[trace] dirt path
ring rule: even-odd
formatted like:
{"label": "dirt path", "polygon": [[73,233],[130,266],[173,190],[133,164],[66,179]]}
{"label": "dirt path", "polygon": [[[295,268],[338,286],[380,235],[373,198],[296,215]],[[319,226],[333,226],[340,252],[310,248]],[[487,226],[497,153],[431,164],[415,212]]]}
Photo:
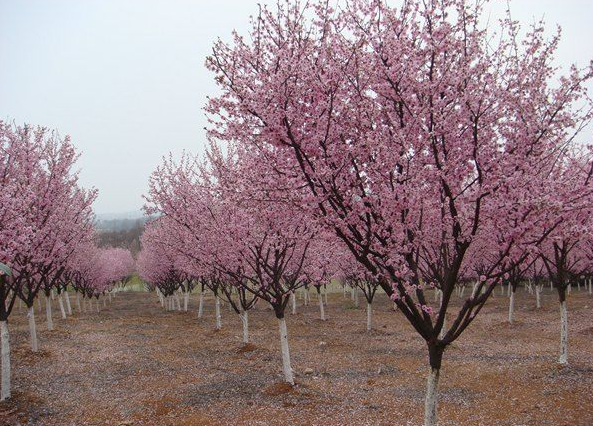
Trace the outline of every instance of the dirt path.
{"label": "dirt path", "polygon": [[[287,315],[293,367],[296,371],[297,388],[290,390],[281,384],[281,365],[275,317],[261,304],[250,316],[251,347],[242,350],[240,319],[223,308],[223,331],[213,332],[213,301],[208,297],[203,320],[197,320],[197,296],[193,296],[188,313],[166,313],[160,308],[153,293],[122,293],[99,313],[76,313],[74,317],[62,321],[55,312],[56,331],[46,332],[44,314],[37,315],[41,353],[34,355],[29,351],[25,313],[15,313],[9,324],[11,335],[14,397],[10,403],[0,403],[0,424],[12,425],[268,425],[421,425],[426,368],[425,349],[401,314],[392,312],[390,302],[380,294],[374,310],[375,331],[365,333],[365,312],[337,293],[330,296],[326,322],[319,321],[315,295],[309,307],[299,306],[297,316]],[[593,422],[593,297],[574,291],[569,301],[569,321],[570,367],[560,368],[555,364],[558,341],[558,313],[554,294],[546,292],[541,310],[535,311],[533,296],[521,292],[517,300],[516,325],[505,324],[507,299],[497,294],[466,333],[446,353],[441,378],[440,425],[553,425],[590,426]]]}

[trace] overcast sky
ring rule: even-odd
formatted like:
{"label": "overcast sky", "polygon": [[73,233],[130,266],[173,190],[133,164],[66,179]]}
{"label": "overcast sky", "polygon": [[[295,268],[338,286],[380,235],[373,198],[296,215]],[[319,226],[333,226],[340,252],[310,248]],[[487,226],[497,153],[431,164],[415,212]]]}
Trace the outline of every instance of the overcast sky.
{"label": "overcast sky", "polygon": [[[148,176],[168,151],[178,155],[183,149],[195,152],[202,151],[205,143],[203,107],[207,95],[217,93],[212,76],[204,67],[204,60],[217,36],[228,40],[233,28],[244,34],[248,28],[249,16],[257,11],[258,0],[0,0],[0,119],[44,125],[70,135],[82,154],[80,164],[82,185],[97,187],[101,193],[94,207],[97,213],[116,213],[140,209],[143,203],[141,195],[146,192]],[[511,4],[514,19],[531,22],[544,16],[551,30],[556,25],[562,25],[563,37],[559,54],[559,64],[566,65],[575,62],[584,66],[593,56],[593,0],[513,0]],[[491,16],[498,16],[505,8],[506,0],[496,1]]]}

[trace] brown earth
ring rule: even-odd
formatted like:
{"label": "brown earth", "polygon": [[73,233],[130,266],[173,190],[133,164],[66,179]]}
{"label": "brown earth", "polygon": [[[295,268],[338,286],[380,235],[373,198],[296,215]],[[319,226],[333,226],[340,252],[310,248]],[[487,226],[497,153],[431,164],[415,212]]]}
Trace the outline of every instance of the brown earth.
{"label": "brown earth", "polygon": [[[204,318],[197,320],[197,295],[192,296],[189,312],[163,312],[153,293],[122,293],[99,313],[77,313],[66,321],[58,318],[59,311],[54,311],[55,332],[46,332],[44,314],[36,314],[41,352],[33,355],[28,348],[28,331],[25,314],[16,309],[9,323],[12,349],[13,399],[0,405],[0,424],[41,426],[100,425],[150,425],[185,426],[253,425],[421,425],[427,362],[426,348],[402,315],[391,310],[391,302],[379,293],[374,307],[374,332],[365,332],[366,313],[337,291],[330,296],[326,322],[319,321],[316,300],[305,308],[299,300],[298,315],[287,315],[290,348],[297,384],[293,389],[282,382],[277,326],[274,316],[263,304],[250,314],[251,344],[244,349],[241,343],[241,323],[237,315],[223,309],[223,330],[213,332],[213,299],[207,298]],[[505,323],[508,299],[497,293],[465,333],[446,351],[441,375],[439,411],[441,425],[548,425],[593,426],[593,297],[573,290],[569,300],[569,367],[561,367],[556,364],[559,340],[558,307],[556,295],[547,288],[541,309],[536,311],[534,297],[522,289],[517,297],[516,324]]]}

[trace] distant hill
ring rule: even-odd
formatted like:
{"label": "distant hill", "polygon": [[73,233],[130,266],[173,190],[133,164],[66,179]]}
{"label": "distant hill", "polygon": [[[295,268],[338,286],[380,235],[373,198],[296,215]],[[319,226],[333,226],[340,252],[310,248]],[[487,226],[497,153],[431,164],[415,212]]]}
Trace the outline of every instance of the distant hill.
{"label": "distant hill", "polygon": [[114,214],[100,214],[96,215],[95,227],[97,231],[98,245],[101,247],[119,247],[130,250],[135,258],[140,248],[140,244],[139,239],[143,232],[145,223],[153,218],[145,215],[140,211],[136,212],[130,212]]}
{"label": "distant hill", "polygon": [[147,217],[141,217],[143,218],[127,219],[108,219],[96,220],[95,224],[95,228],[100,232],[107,231],[124,231],[132,229],[137,227],[141,227],[151,218]]}
{"label": "distant hill", "polygon": [[100,213],[96,214],[96,220],[97,228],[106,229],[112,229],[113,226],[120,226],[119,223],[129,223],[141,219],[145,219],[145,213],[141,210],[136,210],[132,211],[115,213]]}

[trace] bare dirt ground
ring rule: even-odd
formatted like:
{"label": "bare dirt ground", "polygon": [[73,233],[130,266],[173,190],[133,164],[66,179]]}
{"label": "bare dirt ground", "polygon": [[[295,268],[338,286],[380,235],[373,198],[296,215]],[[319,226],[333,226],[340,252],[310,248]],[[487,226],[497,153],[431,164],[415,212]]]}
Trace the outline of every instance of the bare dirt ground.
{"label": "bare dirt ground", "polygon": [[[250,316],[251,346],[242,349],[240,319],[223,308],[223,330],[214,333],[213,300],[207,297],[205,317],[197,320],[197,296],[193,294],[189,312],[163,312],[153,293],[122,293],[99,313],[78,313],[65,321],[54,315],[56,331],[46,331],[44,314],[37,314],[41,352],[33,355],[29,350],[26,317],[16,309],[9,323],[11,336],[14,398],[8,403],[0,403],[0,425],[62,426],[85,425],[421,425],[427,368],[426,348],[400,313],[392,312],[390,301],[382,294],[377,295],[374,312],[374,331],[366,333],[364,308],[354,309],[349,297],[337,292],[330,295],[326,322],[319,321],[316,298],[305,308],[300,300],[297,315],[287,314],[290,348],[297,384],[293,389],[282,384],[277,324],[273,315],[262,303]],[[569,367],[556,365],[559,340],[559,315],[556,295],[547,288],[541,309],[536,311],[534,297],[521,289],[517,299],[516,323],[510,327],[506,321],[508,299],[497,293],[470,327],[445,353],[440,386],[440,425],[593,425],[593,296],[573,290],[569,300]]]}

